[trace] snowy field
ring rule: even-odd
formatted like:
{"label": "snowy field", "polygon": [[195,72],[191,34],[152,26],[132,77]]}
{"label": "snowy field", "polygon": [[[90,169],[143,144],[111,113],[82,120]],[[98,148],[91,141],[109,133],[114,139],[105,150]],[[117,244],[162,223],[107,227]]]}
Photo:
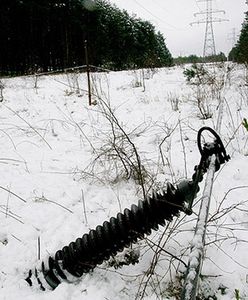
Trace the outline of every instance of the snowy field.
{"label": "snowy field", "polygon": [[[216,174],[213,191],[206,240],[206,250],[202,273],[201,293],[203,299],[215,295],[220,300],[239,299],[248,299],[248,260],[247,256],[248,230],[248,133],[242,124],[243,118],[248,118],[248,86],[244,84],[245,72],[240,66],[232,66],[227,77],[224,67],[209,67],[216,77],[215,91],[201,90],[204,107],[212,118],[203,119],[197,103],[197,87],[187,84],[182,67],[155,70],[97,73],[92,74],[93,100],[96,104],[89,107],[88,102],[86,74],[66,74],[37,77],[25,77],[2,79],[4,100],[0,104],[0,162],[1,172],[0,197],[0,299],[50,300],[89,299],[95,300],[158,299],[177,299],[180,292],[180,281],[188,261],[190,246],[194,232],[204,180],[191,216],[181,215],[165,227],[161,227],[146,239],[132,246],[135,252],[140,253],[139,263],[116,269],[106,262],[71,283],[64,282],[54,290],[41,291],[38,285],[29,286],[25,280],[30,269],[40,268],[41,262],[54,255],[56,251],[121,211],[142,199],[143,192],[133,168],[137,164],[133,144],[139,155],[145,182],[145,192],[164,187],[167,181],[175,184],[182,179],[192,176],[194,167],[201,160],[196,141],[197,131],[203,126],[215,127],[218,113],[218,96],[224,101],[224,111],[220,134],[231,160]],[[125,153],[128,162],[125,168],[113,146]],[[119,124],[113,124],[113,115]],[[225,85],[220,83],[225,77]]]}

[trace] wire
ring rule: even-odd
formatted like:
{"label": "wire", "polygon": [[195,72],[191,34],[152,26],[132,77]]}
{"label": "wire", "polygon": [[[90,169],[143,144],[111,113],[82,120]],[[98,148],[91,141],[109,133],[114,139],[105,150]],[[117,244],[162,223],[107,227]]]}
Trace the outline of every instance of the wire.
{"label": "wire", "polygon": [[[216,164],[215,166],[216,159],[216,155],[212,155],[210,165],[208,170],[204,188],[202,196],[202,201],[199,212],[198,216],[198,220],[195,229],[195,234],[193,240],[198,241],[192,244],[191,251],[189,258],[187,273],[184,283],[183,291],[182,293],[183,297],[180,299],[186,299],[185,295],[187,295],[187,299],[195,299],[198,291],[197,288],[200,274],[202,267],[204,256],[205,237],[207,228],[207,223],[208,219],[210,202],[211,198],[214,179],[214,174],[216,170]],[[224,106],[224,102],[222,98],[219,106],[219,110],[217,120],[216,128],[217,132],[220,132],[222,121]],[[224,86],[225,89],[227,79],[225,75]],[[215,137],[219,137],[216,133]],[[223,145],[221,141],[221,149]],[[204,130],[206,130],[203,128],[200,133]],[[200,140],[200,134],[199,137]]]}
{"label": "wire", "polygon": [[195,2],[199,10],[200,12],[201,10],[201,9],[199,5],[197,0],[195,0]]}
{"label": "wire", "polygon": [[152,16],[161,22],[171,27],[176,30],[185,30],[177,27],[176,27],[173,25],[164,21],[164,20],[155,15],[151,12],[145,7],[136,0],[133,0],[134,2],[144,10],[150,14]]}
{"label": "wire", "polygon": [[155,2],[157,6],[164,10],[165,12],[170,14],[171,16],[171,11],[170,11],[166,8],[160,5],[160,4],[157,0],[153,0],[153,2]]}

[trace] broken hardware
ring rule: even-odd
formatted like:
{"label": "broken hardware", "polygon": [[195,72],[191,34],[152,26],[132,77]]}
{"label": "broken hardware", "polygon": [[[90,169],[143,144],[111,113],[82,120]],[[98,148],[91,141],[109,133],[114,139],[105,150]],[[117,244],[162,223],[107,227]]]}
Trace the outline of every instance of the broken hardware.
{"label": "broken hardware", "polygon": [[[94,269],[96,265],[100,264],[132,244],[143,238],[147,235],[151,234],[151,230],[158,230],[159,225],[165,226],[165,221],[171,222],[174,216],[178,216],[181,211],[189,215],[192,213],[192,208],[193,202],[199,190],[199,183],[203,180],[203,176],[207,171],[212,155],[215,155],[215,170],[218,171],[221,164],[226,162],[231,158],[226,153],[224,146],[218,134],[212,129],[208,127],[203,127],[198,131],[197,140],[198,146],[201,156],[199,165],[195,166],[193,175],[191,179],[181,181],[177,186],[167,183],[166,188],[161,192],[154,193],[143,200],[139,200],[137,205],[133,204],[130,209],[125,209],[123,213],[118,213],[116,217],[112,217],[107,221],[86,233],[80,238],[66,246],[56,252],[54,257],[49,257],[47,266],[42,261],[42,275],[49,286],[54,289],[63,281],[67,281],[69,276],[80,277],[84,274]],[[46,290],[38,275],[37,268],[33,273],[30,269],[28,276],[25,280],[32,286],[34,277],[41,289]],[[205,130],[209,132],[215,137],[214,142],[206,143],[202,146],[202,134]]]}

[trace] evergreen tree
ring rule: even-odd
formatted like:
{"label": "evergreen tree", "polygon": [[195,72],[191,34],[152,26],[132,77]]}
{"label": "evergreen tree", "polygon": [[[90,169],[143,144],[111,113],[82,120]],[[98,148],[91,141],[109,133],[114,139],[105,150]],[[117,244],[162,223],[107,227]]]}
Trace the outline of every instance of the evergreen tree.
{"label": "evergreen tree", "polygon": [[240,63],[248,63],[248,12],[246,12],[245,15],[245,19],[243,23],[239,39],[237,43],[234,48],[230,51],[229,55],[229,59]]}
{"label": "evergreen tree", "polygon": [[89,62],[93,65],[117,69],[123,69],[139,67],[153,67],[168,66],[172,64],[172,58],[161,33],[156,33],[153,25],[149,22],[141,20],[119,9],[105,0],[0,0],[0,39],[1,43],[0,52],[0,74],[22,74],[40,71],[59,70],[76,65],[85,64],[84,51],[84,42],[87,38],[88,44]]}

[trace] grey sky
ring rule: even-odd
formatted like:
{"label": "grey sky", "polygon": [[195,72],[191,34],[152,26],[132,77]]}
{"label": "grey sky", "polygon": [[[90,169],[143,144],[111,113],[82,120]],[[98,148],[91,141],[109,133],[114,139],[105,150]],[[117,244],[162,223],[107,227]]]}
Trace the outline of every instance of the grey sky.
{"label": "grey sky", "polygon": [[[120,9],[125,9],[131,14],[136,14],[136,16],[149,21],[155,25],[156,29],[161,31],[166,39],[167,46],[174,57],[180,55],[188,55],[193,54],[202,55],[203,51],[203,47],[205,30],[205,24],[202,24],[190,26],[190,23],[204,18],[203,14],[194,18],[194,13],[206,10],[206,2],[194,0],[110,0],[111,2],[116,4]],[[245,2],[245,0],[213,0],[213,9],[224,10],[225,14],[220,13],[213,15],[218,18],[229,19],[229,21],[220,23],[218,22],[213,24],[216,48],[216,52],[223,52],[228,53],[232,47],[233,39],[233,28],[235,28],[236,34],[239,34],[244,17],[244,12],[248,10],[248,6]]]}

